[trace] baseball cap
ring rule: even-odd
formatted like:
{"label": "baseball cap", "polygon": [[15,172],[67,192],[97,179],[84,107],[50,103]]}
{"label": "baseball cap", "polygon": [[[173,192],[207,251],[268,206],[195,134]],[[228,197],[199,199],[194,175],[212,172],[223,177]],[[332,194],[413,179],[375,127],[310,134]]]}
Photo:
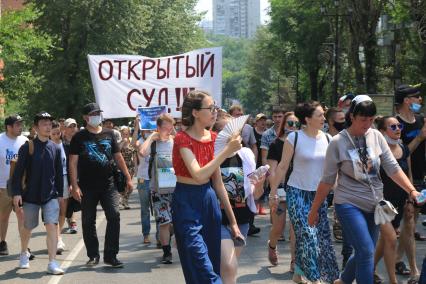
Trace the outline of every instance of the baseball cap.
{"label": "baseball cap", "polygon": [[11,115],[5,118],[5,126],[9,125],[13,125],[14,123],[19,121],[23,121],[22,117],[18,114],[14,114],[16,115]]}
{"label": "baseball cap", "polygon": [[83,108],[83,115],[88,115],[94,112],[102,111],[97,103],[88,103],[90,104],[86,104]]}
{"label": "baseball cap", "polygon": [[48,113],[44,111],[42,112],[40,112],[35,115],[34,120],[34,124],[37,124],[40,120],[47,119],[52,121],[53,120],[55,119]]}
{"label": "baseball cap", "polygon": [[69,118],[64,121],[64,125],[65,127],[69,127],[73,124],[75,124],[77,127],[77,123],[76,120],[72,118]]}
{"label": "baseball cap", "polygon": [[256,122],[261,119],[267,119],[267,116],[265,114],[261,113],[260,113],[256,115],[255,120]]}
{"label": "baseball cap", "polygon": [[398,86],[395,91],[395,103],[398,104],[402,104],[404,100],[404,98],[415,95],[420,95],[420,90],[421,84],[413,85],[408,85],[405,84]]}

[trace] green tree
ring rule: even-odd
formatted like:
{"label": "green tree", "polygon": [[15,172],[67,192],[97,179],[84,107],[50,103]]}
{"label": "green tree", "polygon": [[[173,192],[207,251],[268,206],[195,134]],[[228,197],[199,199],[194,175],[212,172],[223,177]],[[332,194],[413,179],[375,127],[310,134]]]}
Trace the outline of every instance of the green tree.
{"label": "green tree", "polygon": [[[246,66],[248,58],[249,46],[251,45],[251,41],[246,39],[234,38],[217,35],[208,35],[208,40],[212,46],[220,46],[223,48],[222,61],[222,89],[223,99],[222,104],[225,109],[228,109],[234,99],[244,101],[245,97],[252,95],[248,92],[247,79],[247,73]],[[249,111],[249,106],[244,103],[244,105]]]}
{"label": "green tree", "polygon": [[[320,99],[324,91],[323,89],[327,80],[328,69],[320,59],[319,55],[324,49],[323,44],[327,42],[330,32],[330,26],[319,13],[320,9],[320,1],[275,0],[271,0],[271,20],[270,29],[282,43],[292,47],[287,57],[293,59],[292,66],[296,60],[309,79],[310,97],[316,100]],[[277,55],[282,57],[282,54]]]}
{"label": "green tree", "polygon": [[35,58],[41,56],[47,56],[51,43],[51,39],[47,34],[32,28],[34,21],[39,17],[40,13],[33,5],[27,5],[22,10],[14,11],[4,11],[0,20],[0,56],[4,61],[5,65],[4,74],[5,80],[0,82],[0,95],[2,92],[6,99],[6,113],[15,113],[26,114],[27,96],[35,90],[40,90],[40,82],[41,78],[32,71],[36,63]]}
{"label": "green tree", "polygon": [[49,58],[40,58],[37,72],[44,78],[42,85],[42,91],[33,95],[30,105],[32,112],[41,109],[51,110],[55,115],[79,117],[81,106],[89,101],[94,100],[88,67],[87,54],[139,54],[149,56],[159,56],[184,52],[191,48],[200,46],[203,39],[196,24],[200,17],[194,12],[195,0],[181,0],[175,1],[157,0],[147,1],[125,0],[118,1],[110,0],[90,0],[73,1],[63,0],[53,1],[31,0],[43,13],[36,23],[36,29],[47,33],[54,38],[52,54]]}

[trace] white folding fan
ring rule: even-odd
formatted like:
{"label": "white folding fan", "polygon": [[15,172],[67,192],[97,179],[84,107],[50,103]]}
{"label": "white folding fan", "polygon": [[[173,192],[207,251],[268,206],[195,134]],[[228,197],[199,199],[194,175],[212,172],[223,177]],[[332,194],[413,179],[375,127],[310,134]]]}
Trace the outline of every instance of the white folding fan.
{"label": "white folding fan", "polygon": [[247,121],[249,117],[249,115],[245,115],[237,118],[232,118],[225,126],[222,131],[220,131],[216,139],[214,146],[214,153],[216,157],[225,147],[229,141],[232,136],[236,134],[241,134],[243,128]]}

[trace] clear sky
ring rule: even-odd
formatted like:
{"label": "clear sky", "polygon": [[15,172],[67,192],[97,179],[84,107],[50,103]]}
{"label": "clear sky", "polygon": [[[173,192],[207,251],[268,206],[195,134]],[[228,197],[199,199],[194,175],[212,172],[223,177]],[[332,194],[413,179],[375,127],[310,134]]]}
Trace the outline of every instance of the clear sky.
{"label": "clear sky", "polygon": [[[212,20],[212,4],[213,0],[199,0],[197,6],[196,5],[196,10],[200,12],[203,11],[208,11],[205,17],[206,20]],[[261,18],[262,23],[264,23],[269,20],[269,16],[267,14],[267,9],[269,8],[270,4],[269,5],[269,0],[260,0]]]}

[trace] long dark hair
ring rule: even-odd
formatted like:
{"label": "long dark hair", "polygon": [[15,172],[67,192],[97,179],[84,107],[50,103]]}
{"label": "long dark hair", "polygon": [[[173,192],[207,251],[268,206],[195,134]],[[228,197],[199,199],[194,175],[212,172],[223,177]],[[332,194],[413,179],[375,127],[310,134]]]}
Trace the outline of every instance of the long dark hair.
{"label": "long dark hair", "polygon": [[357,104],[356,101],[352,100],[350,108],[348,111],[345,116],[346,126],[346,127],[350,127],[352,124],[350,114],[352,114],[354,118],[356,116],[372,117],[376,115],[377,111],[375,103],[372,101],[364,101]]}
{"label": "long dark hair", "polygon": [[320,102],[316,101],[308,101],[310,102],[299,103],[296,107],[294,112],[296,117],[297,117],[302,125],[306,125],[306,118],[311,118],[315,110],[318,106],[321,106]]}
{"label": "long dark hair", "polygon": [[185,98],[182,107],[182,124],[185,126],[189,127],[193,125],[195,120],[192,114],[193,109],[198,110],[202,107],[202,105],[203,99],[208,96],[210,96],[210,94],[204,91],[194,90],[189,92],[187,96]]}

